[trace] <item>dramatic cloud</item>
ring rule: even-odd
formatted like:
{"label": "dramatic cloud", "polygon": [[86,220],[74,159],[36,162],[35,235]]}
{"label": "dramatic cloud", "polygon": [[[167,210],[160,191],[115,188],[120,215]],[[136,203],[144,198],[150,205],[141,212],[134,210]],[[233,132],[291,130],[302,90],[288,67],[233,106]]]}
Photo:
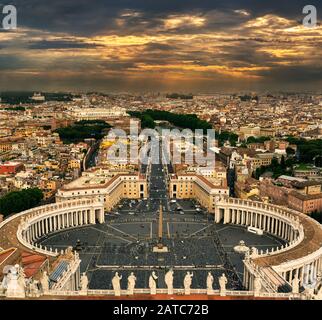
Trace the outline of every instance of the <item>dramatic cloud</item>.
{"label": "dramatic cloud", "polygon": [[[298,0],[290,1],[283,0],[266,2],[251,0],[215,1],[170,0],[154,1],[132,0],[106,1],[102,0],[54,0],[49,4],[41,0],[15,0],[18,11],[18,29],[14,31],[0,31],[0,89],[61,90],[145,91],[149,90],[184,91],[200,91],[204,92],[246,90],[320,90],[322,82],[321,69],[322,27],[306,28],[301,24],[302,10],[307,1]],[[322,15],[321,1],[310,1],[318,8],[318,13]]]}

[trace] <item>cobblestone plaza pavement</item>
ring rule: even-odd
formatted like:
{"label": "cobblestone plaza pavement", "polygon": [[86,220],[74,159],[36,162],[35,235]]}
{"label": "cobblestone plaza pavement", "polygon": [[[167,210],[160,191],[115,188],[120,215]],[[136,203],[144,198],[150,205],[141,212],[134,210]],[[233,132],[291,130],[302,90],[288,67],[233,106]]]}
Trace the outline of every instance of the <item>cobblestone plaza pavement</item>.
{"label": "cobblestone plaza pavement", "polygon": [[[189,212],[193,210],[186,210],[184,214],[164,212],[164,243],[169,249],[169,253],[155,253],[151,250],[157,242],[156,234],[158,222],[157,218],[158,214],[150,212],[142,212],[129,215],[128,207],[124,204],[124,208],[119,210],[117,215],[113,213],[106,215],[106,223],[59,232],[39,241],[42,245],[51,246],[60,250],[70,246],[76,247],[77,241],[80,241],[81,272],[87,272],[90,281],[89,288],[94,289],[111,289],[111,279],[117,270],[123,277],[121,284],[122,288],[126,288],[127,277],[131,271],[137,276],[137,288],[148,288],[148,278],[152,271],[156,271],[158,278],[158,287],[165,288],[164,273],[172,267],[174,271],[174,287],[182,288],[184,275],[188,271],[193,271],[194,275],[192,284],[192,288],[204,288],[206,281],[207,274],[210,270],[217,279],[224,272],[228,270],[224,267],[225,261],[218,251],[217,245],[214,240],[214,232],[218,235],[229,260],[237,271],[238,276],[242,279],[243,267],[242,256],[234,252],[233,248],[240,240],[244,240],[247,246],[265,250],[282,244],[279,240],[268,235],[260,236],[247,232],[246,228],[233,225],[214,224],[211,218],[204,213]],[[181,207],[186,208],[193,205],[191,201],[181,201]],[[227,287],[233,289],[234,285],[228,279]],[[214,281],[214,288],[219,288],[218,281]],[[139,205],[144,207],[144,203]]]}

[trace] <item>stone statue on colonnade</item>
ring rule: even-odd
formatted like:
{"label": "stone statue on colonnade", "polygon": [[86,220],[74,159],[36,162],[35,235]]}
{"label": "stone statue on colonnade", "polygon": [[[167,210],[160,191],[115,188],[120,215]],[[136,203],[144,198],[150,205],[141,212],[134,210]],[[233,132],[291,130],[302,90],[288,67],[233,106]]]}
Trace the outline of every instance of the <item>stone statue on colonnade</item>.
{"label": "stone statue on colonnade", "polygon": [[127,287],[128,293],[129,295],[133,295],[134,294],[134,290],[137,278],[136,277],[132,271],[128,278],[128,289]]}
{"label": "stone statue on colonnade", "polygon": [[18,272],[19,277],[18,280],[20,285],[25,289],[26,289],[26,278],[23,267],[21,267],[18,265],[16,265]]}
{"label": "stone statue on colonnade", "polygon": [[208,272],[207,281],[206,280],[207,288],[207,294],[213,294],[213,286],[214,278],[211,273],[212,272]]}
{"label": "stone statue on colonnade", "polygon": [[6,297],[13,298],[25,298],[26,295],[25,284],[26,283],[22,284],[22,281],[19,279],[21,275],[19,273],[19,265],[16,265],[11,267],[8,274],[7,275],[7,284]]}
{"label": "stone statue on colonnade", "polygon": [[118,272],[115,272],[115,274],[113,278],[112,279],[112,284],[115,295],[116,296],[120,296],[121,294],[120,280],[122,279],[122,276],[119,276]]}
{"label": "stone statue on colonnade", "polygon": [[39,283],[40,282],[36,280],[32,280],[29,285],[29,295],[32,297],[40,297],[40,293],[38,285]]}
{"label": "stone statue on colonnade", "polygon": [[190,295],[190,289],[191,289],[193,273],[189,273],[191,272],[189,270],[186,274],[185,278],[184,279],[184,287],[185,293],[186,295]]}
{"label": "stone statue on colonnade", "polygon": [[158,278],[158,277],[155,273],[155,271],[153,271],[149,278],[149,283],[150,293],[151,295],[155,295],[156,293],[156,281]]}
{"label": "stone statue on colonnade", "polygon": [[226,286],[228,282],[228,281],[224,273],[223,273],[221,277],[219,279],[220,292],[220,296],[226,296]]}
{"label": "stone statue on colonnade", "polygon": [[299,287],[300,281],[296,276],[292,281],[292,293],[295,294],[299,294]]}
{"label": "stone statue on colonnade", "polygon": [[42,276],[40,280],[40,282],[42,289],[43,293],[46,294],[49,290],[49,278],[46,271],[44,271]]}
{"label": "stone statue on colonnade", "polygon": [[89,284],[88,278],[85,272],[84,272],[81,277],[80,281],[81,287],[81,291],[86,292],[88,289],[88,282]]}
{"label": "stone statue on colonnade", "polygon": [[165,275],[165,282],[167,286],[169,296],[170,295],[174,294],[173,293],[173,273],[174,273],[172,269],[170,269]]}
{"label": "stone statue on colonnade", "polygon": [[260,292],[262,287],[261,280],[259,277],[255,277],[254,282],[254,296],[258,296]]}

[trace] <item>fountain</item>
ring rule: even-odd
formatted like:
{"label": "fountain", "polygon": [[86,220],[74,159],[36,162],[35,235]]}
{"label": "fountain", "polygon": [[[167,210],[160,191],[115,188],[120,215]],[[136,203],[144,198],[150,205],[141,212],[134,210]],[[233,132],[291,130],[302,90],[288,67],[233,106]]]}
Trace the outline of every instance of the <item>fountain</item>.
{"label": "fountain", "polygon": [[235,252],[242,254],[247,254],[245,253],[249,252],[250,248],[246,246],[244,241],[242,240],[241,240],[238,245],[233,248]]}

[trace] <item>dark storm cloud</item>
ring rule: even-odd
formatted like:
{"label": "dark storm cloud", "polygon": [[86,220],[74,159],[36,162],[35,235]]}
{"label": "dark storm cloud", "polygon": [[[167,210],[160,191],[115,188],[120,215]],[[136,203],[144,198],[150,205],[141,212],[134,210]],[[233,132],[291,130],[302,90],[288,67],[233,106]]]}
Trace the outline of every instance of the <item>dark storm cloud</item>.
{"label": "dark storm cloud", "polygon": [[[65,32],[78,35],[87,35],[98,34],[102,32],[108,33],[112,33],[116,31],[123,32],[127,29],[128,33],[142,32],[143,31],[147,32],[151,29],[155,28],[162,24],[162,20],[169,15],[182,14],[194,12],[204,14],[212,10],[216,10],[223,13],[235,10],[242,9],[249,11],[255,17],[271,13],[294,19],[300,19],[302,16],[302,8],[308,4],[307,0],[273,0],[269,1],[255,0],[233,0],[227,1],[209,0],[205,1],[185,0],[162,0],[157,1],[135,0],[94,0],[90,1],[86,0],[55,0],[50,2],[39,0],[15,0],[14,3],[17,7],[19,16],[18,24],[21,26],[58,32]],[[215,27],[230,26],[236,23],[237,16],[233,15],[230,19],[220,20],[214,20],[209,23],[209,27]],[[315,5],[319,11],[322,11],[322,2],[319,0],[311,0],[309,3]],[[124,21],[124,25],[120,26],[115,19],[119,18]],[[131,11],[133,13],[139,12],[139,15],[130,15]]]}
{"label": "dark storm cloud", "polygon": [[102,47],[102,45],[90,43],[86,43],[78,41],[70,40],[50,40],[52,41],[44,40],[40,40],[42,41],[37,41],[32,43],[27,47],[30,49],[74,49],[91,48]]}
{"label": "dark storm cloud", "polygon": [[150,52],[151,51],[167,51],[171,51],[176,48],[174,47],[176,46],[168,45],[170,44],[154,43],[152,42],[145,46],[145,49]]}
{"label": "dark storm cloud", "polygon": [[5,54],[0,54],[0,70],[3,71],[8,71],[18,69],[22,69],[28,66],[29,65],[29,61],[27,61],[27,60],[17,56]]}
{"label": "dark storm cloud", "polygon": [[98,67],[99,67],[108,71],[122,71],[130,69],[134,69],[136,68],[136,64],[135,61],[131,62],[120,62],[116,60],[117,61],[113,61],[103,62],[98,63]]}
{"label": "dark storm cloud", "polygon": [[277,80],[288,82],[305,84],[305,82],[312,83],[318,82],[322,83],[322,66],[303,65],[305,66],[280,66],[276,68],[272,69],[268,71],[262,71],[258,73],[265,77],[269,80],[274,82],[276,78]]}

